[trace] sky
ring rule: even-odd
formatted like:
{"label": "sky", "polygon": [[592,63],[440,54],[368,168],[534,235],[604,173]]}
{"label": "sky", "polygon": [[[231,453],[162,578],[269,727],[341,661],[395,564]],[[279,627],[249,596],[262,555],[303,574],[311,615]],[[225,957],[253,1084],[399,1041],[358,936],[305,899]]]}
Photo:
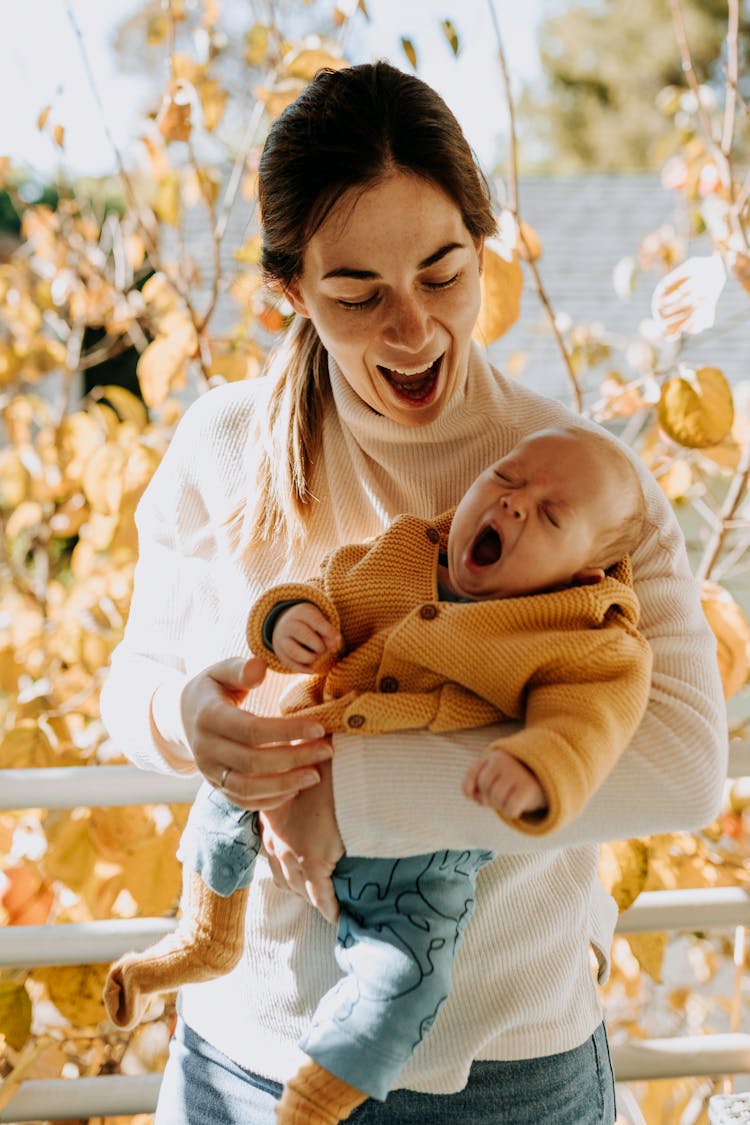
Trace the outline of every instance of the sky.
{"label": "sky", "polygon": [[[36,121],[43,107],[52,104],[50,120],[65,127],[65,167],[75,175],[99,175],[114,171],[114,158],[82,64],[79,44],[68,14],[70,8],[81,31],[97,87],[118,146],[127,152],[134,142],[143,105],[144,80],[120,73],[111,42],[114,27],[140,5],[136,0],[17,0],[6,14],[0,48],[0,156],[10,156],[15,163],[48,176],[55,169],[60,155],[51,140],[37,129]],[[402,35],[412,39],[418,52],[420,76],[437,89],[455,112],[482,162],[489,167],[502,155],[507,122],[496,50],[496,40],[487,0],[407,0],[367,0],[371,23],[360,23],[356,41],[371,57],[384,56],[405,69],[409,68],[399,42]],[[535,30],[544,0],[524,0],[523,4],[494,0],[514,90],[538,75]],[[463,47],[455,60],[439,27],[441,18],[453,19]],[[253,9],[247,0],[219,0],[222,7],[241,3],[243,11]]]}

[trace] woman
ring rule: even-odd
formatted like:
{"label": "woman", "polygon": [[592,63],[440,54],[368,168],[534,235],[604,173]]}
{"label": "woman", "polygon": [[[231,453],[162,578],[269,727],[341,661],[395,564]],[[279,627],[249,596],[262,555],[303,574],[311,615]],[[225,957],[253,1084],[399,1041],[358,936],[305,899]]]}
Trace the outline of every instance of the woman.
{"label": "woman", "polygon": [[495,230],[489,194],[457,122],[439,97],[419,80],[382,63],[320,74],[274,125],[263,153],[259,176],[264,270],[298,315],[266,378],[213,390],[189,410],[138,510],[141,551],[127,633],[114,658],[102,709],[113,738],[133,760],[147,768],[202,774],[243,808],[262,810],[269,861],[259,858],[248,910],[245,960],[226,978],[186,988],[157,1112],[157,1125],[271,1125],[280,1084],[305,1061],[296,1048],[318,999],[335,981],[334,930],[303,896],[290,894],[284,880],[335,916],[328,877],[340,855],[420,855],[444,848],[488,848],[500,856],[479,875],[475,913],[456,962],[453,992],[384,1104],[367,1101],[349,1119],[367,1125],[439,1122],[572,1125],[614,1122],[613,1082],[590,951],[594,947],[603,979],[616,910],[596,881],[597,841],[702,825],[715,816],[720,800],[728,737],[714,649],[672,512],[649,474],[639,465],[648,505],[648,534],[632,558],[644,629],[655,656],[648,715],[614,772],[578,820],[550,838],[526,838],[461,796],[461,778],[488,737],[487,729],[454,735],[335,736],[333,760],[319,728],[275,714],[283,681],[248,657],[243,631],[247,609],[266,586],[310,574],[332,547],[377,534],[402,510],[428,517],[452,507],[480,469],[533,430],[569,420],[566,409],[502,378],[470,341],[479,306],[483,240]]}

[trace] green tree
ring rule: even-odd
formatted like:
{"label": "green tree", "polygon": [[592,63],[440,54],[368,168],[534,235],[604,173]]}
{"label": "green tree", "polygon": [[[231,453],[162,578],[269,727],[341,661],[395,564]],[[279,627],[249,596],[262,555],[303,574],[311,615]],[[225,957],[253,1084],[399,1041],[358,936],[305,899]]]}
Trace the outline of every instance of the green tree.
{"label": "green tree", "polygon": [[[685,85],[676,44],[669,0],[597,0],[554,12],[542,21],[539,34],[540,56],[545,78],[540,88],[526,88],[519,102],[519,119],[523,139],[522,156],[524,167],[557,172],[643,170],[655,168],[662,162],[667,144],[674,143],[674,125],[659,112],[657,100],[662,88]],[[725,0],[684,0],[682,7],[693,62],[699,82],[723,84],[723,60],[727,10]],[[744,18],[740,38],[747,55],[749,22]]]}

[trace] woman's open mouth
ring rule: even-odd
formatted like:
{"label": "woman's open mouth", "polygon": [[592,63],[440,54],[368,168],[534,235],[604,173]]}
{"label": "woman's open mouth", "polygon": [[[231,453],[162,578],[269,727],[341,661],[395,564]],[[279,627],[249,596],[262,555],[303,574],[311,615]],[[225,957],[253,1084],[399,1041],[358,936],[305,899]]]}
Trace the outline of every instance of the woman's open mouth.
{"label": "woman's open mouth", "polygon": [[502,541],[499,534],[493,527],[488,525],[481,529],[472,546],[469,555],[471,563],[476,567],[480,568],[492,565],[498,561],[502,555],[503,548]]}
{"label": "woman's open mouth", "polygon": [[378,365],[378,370],[386,379],[398,397],[412,403],[424,404],[430,401],[435,392],[443,358],[442,354],[429,366],[419,369],[409,369],[402,371]]}

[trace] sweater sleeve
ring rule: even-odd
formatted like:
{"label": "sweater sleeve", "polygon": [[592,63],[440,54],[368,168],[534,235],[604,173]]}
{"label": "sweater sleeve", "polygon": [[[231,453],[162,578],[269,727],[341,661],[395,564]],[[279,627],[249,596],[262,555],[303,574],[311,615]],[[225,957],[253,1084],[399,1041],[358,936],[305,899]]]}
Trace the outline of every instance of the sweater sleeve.
{"label": "sweater sleeve", "polygon": [[702,827],[719,812],[727,766],[728,743],[726,712],[719,677],[715,641],[700,608],[698,585],[690,571],[682,537],[671,509],[653,484],[644,484],[649,498],[653,531],[633,555],[634,582],[641,608],[641,629],[653,652],[653,670],[647,710],[636,732],[613,770],[580,814],[561,830],[543,835],[525,835],[461,795],[461,782],[470,762],[494,740],[518,728],[510,724],[446,735],[409,731],[397,737],[334,735],[334,788],[337,816],[348,854],[380,857],[421,854],[444,848],[483,847],[507,854]]}
{"label": "sweater sleeve", "polygon": [[134,591],[123,639],[114,651],[101,698],[101,717],[116,747],[139,767],[165,773],[194,774],[196,769],[181,720],[180,697],[188,678],[183,657],[191,624],[196,594],[213,560],[215,520],[223,516],[218,484],[210,477],[217,458],[230,452],[241,459],[243,435],[247,432],[248,416],[240,416],[238,425],[224,425],[225,388],[218,388],[195,402],[182,418],[161,462],[140,501],[136,514],[139,554],[134,576]]}

